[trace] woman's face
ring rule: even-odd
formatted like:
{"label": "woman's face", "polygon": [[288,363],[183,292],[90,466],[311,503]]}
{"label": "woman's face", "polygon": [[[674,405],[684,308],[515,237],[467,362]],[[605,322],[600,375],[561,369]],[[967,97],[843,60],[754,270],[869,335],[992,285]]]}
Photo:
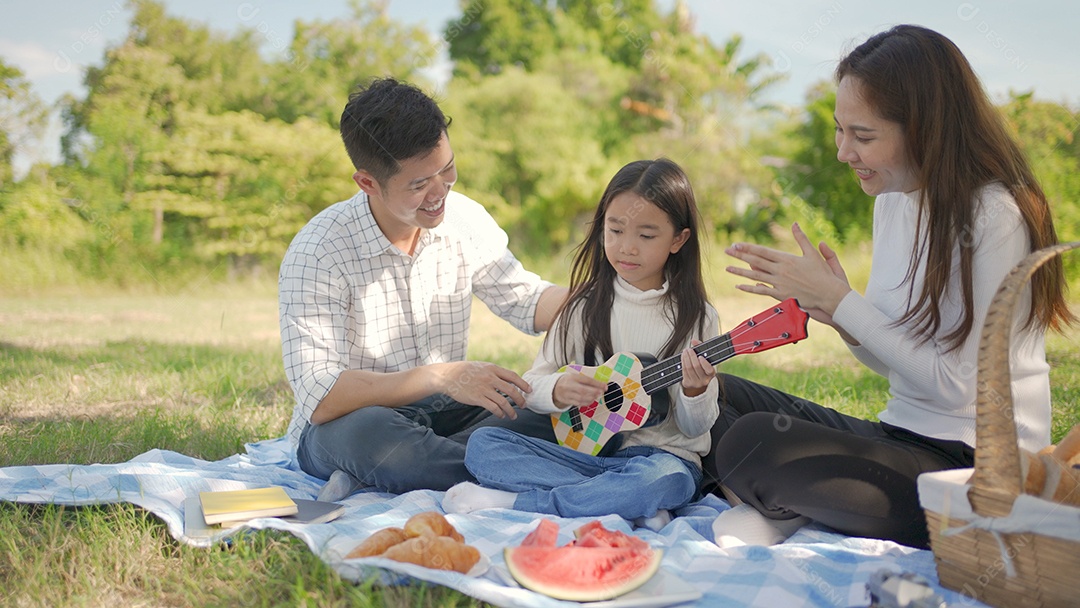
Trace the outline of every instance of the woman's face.
{"label": "woman's face", "polygon": [[918,188],[915,166],[909,161],[905,139],[900,124],[879,117],[861,95],[862,84],[859,79],[846,75],[840,82],[837,91],[834,118],[836,126],[837,159],[853,168],[864,192],[873,196],[889,192],[910,192]]}

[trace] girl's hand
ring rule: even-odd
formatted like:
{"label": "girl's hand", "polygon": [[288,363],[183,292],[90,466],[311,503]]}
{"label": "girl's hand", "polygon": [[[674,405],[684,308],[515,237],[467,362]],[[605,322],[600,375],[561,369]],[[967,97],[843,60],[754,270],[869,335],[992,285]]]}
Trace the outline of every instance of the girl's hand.
{"label": "girl's hand", "polygon": [[747,263],[750,269],[732,266],[726,267],[728,272],[755,281],[755,285],[736,285],[738,289],[751,293],[771,296],[778,300],[794,297],[813,319],[833,326],[832,316],[840,302],[851,290],[847,277],[834,251],[822,242],[816,249],[796,222],[792,228],[793,235],[802,252],[801,257],[758,245],[737,243],[727,248],[726,253]]}
{"label": "girl's hand", "polygon": [[603,382],[587,376],[580,372],[567,371],[558,379],[552,393],[553,402],[560,410],[573,406],[585,406],[599,400],[604,394],[607,384]]}
{"label": "girl's hand", "polygon": [[681,352],[681,363],[683,371],[682,389],[685,396],[694,397],[704,393],[712,379],[716,376],[716,369],[702,356],[695,352],[693,348],[702,343],[697,340],[691,340],[691,346]]}

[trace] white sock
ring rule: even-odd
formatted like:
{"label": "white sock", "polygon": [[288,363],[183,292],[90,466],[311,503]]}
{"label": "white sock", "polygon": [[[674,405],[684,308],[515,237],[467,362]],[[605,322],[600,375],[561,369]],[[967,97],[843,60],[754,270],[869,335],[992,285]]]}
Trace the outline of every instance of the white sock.
{"label": "white sock", "polygon": [[319,492],[316,500],[328,502],[335,502],[344,499],[365,485],[353,477],[343,470],[335,470]]}
{"label": "white sock", "polygon": [[643,528],[658,532],[673,520],[670,511],[666,509],[660,509],[652,517],[640,517],[635,519],[633,523],[636,527]]}
{"label": "white sock", "polygon": [[516,493],[493,489],[485,488],[470,482],[462,482],[448,489],[442,502],[443,510],[447,513],[468,513],[475,510],[490,508],[512,508],[517,497]]}
{"label": "white sock", "polygon": [[724,548],[748,545],[770,546],[783,542],[802,526],[809,523],[809,519],[801,516],[787,520],[774,520],[766,517],[750,504],[742,504],[720,513],[712,525],[716,544]]}

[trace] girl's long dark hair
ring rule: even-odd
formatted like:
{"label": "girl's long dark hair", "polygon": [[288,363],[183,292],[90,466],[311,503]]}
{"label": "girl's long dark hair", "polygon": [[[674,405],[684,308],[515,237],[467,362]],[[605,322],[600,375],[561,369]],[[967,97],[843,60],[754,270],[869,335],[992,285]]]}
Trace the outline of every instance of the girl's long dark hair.
{"label": "girl's long dark hair", "polygon": [[668,258],[665,268],[668,290],[664,297],[667,312],[673,320],[674,331],[660,353],[651,353],[660,358],[669,357],[680,351],[690,338],[704,331],[707,298],[701,269],[700,220],[692,188],[686,175],[676,163],[664,158],[631,162],[618,171],[606,188],[589,226],[589,233],[576,250],[570,276],[570,295],[558,314],[557,341],[566,363],[573,363],[574,354],[569,351],[569,320],[577,311],[583,323],[586,365],[594,365],[599,362],[589,360],[597,349],[605,360],[614,354],[611,336],[611,312],[614,299],[614,284],[617,274],[606,258],[604,246],[605,216],[612,200],[620,194],[632,192],[661,209],[674,225],[676,234],[689,227],[689,237],[679,251]]}
{"label": "girl's long dark hair", "polygon": [[[907,277],[912,278],[919,267],[925,268],[925,278],[920,294],[908,293],[908,309],[898,323],[913,321],[921,338],[928,339],[942,326],[940,303],[950,297],[961,297],[964,310],[960,324],[944,337],[950,351],[965,342],[973,327],[973,241],[975,202],[978,189],[998,181],[1014,196],[1034,251],[1058,242],[1047,200],[1022,151],[1009,133],[1001,114],[991,103],[966,58],[950,40],[938,33],[920,26],[900,25],[870,38],[841,60],[834,75],[838,83],[847,76],[858,79],[862,96],[880,117],[901,125],[910,162],[915,166],[921,192],[916,243]],[[1066,303],[1063,265],[1059,256],[1042,266],[1032,278],[1032,304],[1026,324],[1059,329],[1075,320]],[[953,253],[959,250],[960,294],[947,294],[953,266]],[[925,255],[920,242],[926,241]]]}

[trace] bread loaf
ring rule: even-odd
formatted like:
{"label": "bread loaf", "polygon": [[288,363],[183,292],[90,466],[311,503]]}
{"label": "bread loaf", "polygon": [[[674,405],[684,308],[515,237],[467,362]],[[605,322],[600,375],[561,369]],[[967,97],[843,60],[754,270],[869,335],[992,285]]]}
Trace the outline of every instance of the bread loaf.
{"label": "bread loaf", "polygon": [[1023,493],[1039,496],[1040,495],[1046,483],[1046,467],[1041,457],[1046,451],[1045,449],[1038,454],[1034,454],[1022,448],[1020,449],[1021,469],[1021,476],[1024,481],[1023,488]]}
{"label": "bread loaf", "polygon": [[1057,446],[1050,445],[1036,454],[1020,449],[1021,475],[1023,479],[1023,492],[1048,500],[1061,503],[1080,506],[1080,429],[1080,425],[1075,425]]}
{"label": "bread loaf", "polygon": [[427,568],[456,571],[463,574],[468,572],[480,559],[479,551],[475,548],[457,541],[447,536],[422,535],[408,539],[391,547],[382,554],[383,557],[397,561],[416,564]]}
{"label": "bread loaf", "polygon": [[1065,504],[1080,505],[1080,479],[1075,470],[1050,456],[1042,456],[1041,458],[1046,466],[1046,482],[1040,494],[1042,498]]}
{"label": "bread loaf", "polygon": [[446,519],[441,513],[434,511],[425,511],[412,516],[404,525],[404,531],[409,537],[428,536],[443,536],[452,538],[459,542],[464,542],[464,538]]}
{"label": "bread loaf", "polygon": [[402,528],[391,527],[377,531],[362,542],[347,555],[346,559],[355,558],[381,556],[401,562],[411,563],[434,569],[452,570],[465,574],[480,560],[479,550],[463,543],[464,539],[440,512],[428,511],[411,516]]}
{"label": "bread loaf", "polygon": [[1070,431],[1054,449],[1052,455],[1060,462],[1066,465],[1071,466],[1080,465],[1080,424],[1073,426]]}
{"label": "bread loaf", "polygon": [[378,530],[354,548],[345,558],[353,558],[368,557],[380,555],[385,552],[388,548],[400,543],[408,538],[403,528],[391,527]]}

